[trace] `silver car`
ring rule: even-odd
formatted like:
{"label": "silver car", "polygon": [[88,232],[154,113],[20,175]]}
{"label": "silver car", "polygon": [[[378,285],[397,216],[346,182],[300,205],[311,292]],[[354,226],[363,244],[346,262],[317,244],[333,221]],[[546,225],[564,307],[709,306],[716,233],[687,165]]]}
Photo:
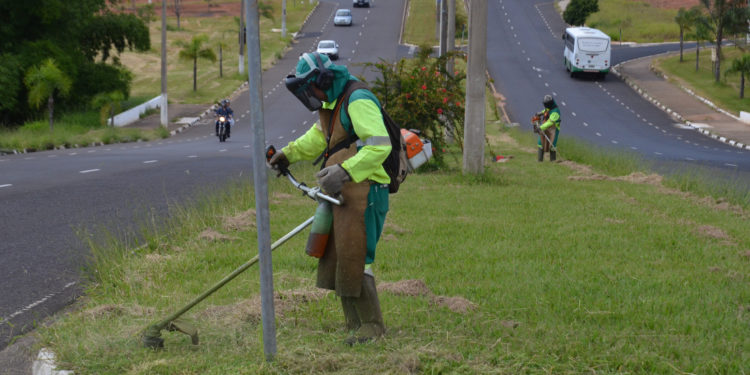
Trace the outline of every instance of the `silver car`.
{"label": "silver car", "polygon": [[352,26],[352,14],[350,9],[338,9],[335,14],[334,19],[334,26]]}
{"label": "silver car", "polygon": [[331,60],[337,60],[339,55],[339,45],[335,41],[331,40],[322,40],[318,43],[317,50],[318,54],[324,54],[328,55]]}

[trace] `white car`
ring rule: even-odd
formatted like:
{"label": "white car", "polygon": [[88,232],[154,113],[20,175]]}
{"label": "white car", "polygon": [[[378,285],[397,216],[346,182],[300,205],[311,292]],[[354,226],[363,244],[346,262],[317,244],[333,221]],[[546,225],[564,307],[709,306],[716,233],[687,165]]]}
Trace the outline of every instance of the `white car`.
{"label": "white car", "polygon": [[334,26],[352,26],[352,14],[350,9],[338,9],[335,14],[334,19]]}
{"label": "white car", "polygon": [[322,40],[318,43],[317,50],[318,54],[324,54],[328,55],[331,60],[337,60],[339,52],[339,45],[335,41],[331,40]]}

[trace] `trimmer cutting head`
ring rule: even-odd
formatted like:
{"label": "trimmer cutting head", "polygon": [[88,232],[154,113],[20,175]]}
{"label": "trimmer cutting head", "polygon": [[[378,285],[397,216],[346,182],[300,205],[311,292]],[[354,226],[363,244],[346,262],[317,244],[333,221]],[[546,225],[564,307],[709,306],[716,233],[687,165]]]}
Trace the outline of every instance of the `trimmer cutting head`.
{"label": "trimmer cutting head", "polygon": [[191,337],[192,345],[199,345],[199,340],[197,328],[190,324],[181,320],[177,319],[164,324],[155,324],[150,326],[143,331],[142,338],[142,342],[145,347],[156,349],[164,348],[164,340],[161,336],[161,330],[166,329],[169,331],[178,331],[186,334]]}

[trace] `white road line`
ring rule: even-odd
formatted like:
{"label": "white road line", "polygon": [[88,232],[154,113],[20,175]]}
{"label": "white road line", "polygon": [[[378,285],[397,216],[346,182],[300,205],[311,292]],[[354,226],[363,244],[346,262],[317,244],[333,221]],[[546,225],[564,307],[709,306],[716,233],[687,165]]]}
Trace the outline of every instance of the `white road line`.
{"label": "white road line", "polygon": [[10,187],[13,185],[11,184],[2,184],[1,186],[0,184],[0,188]]}
{"label": "white road line", "polygon": [[597,132],[595,134],[600,137],[602,136],[601,133]]}
{"label": "white road line", "polygon": [[54,158],[58,157],[58,155],[48,155],[48,158]]}
{"label": "white road line", "polygon": [[74,153],[70,153],[67,155],[74,156],[78,154],[77,152],[72,152]]}
{"label": "white road line", "polygon": [[145,161],[142,163],[147,164],[154,163],[158,161],[159,160],[147,160],[149,161]]}
{"label": "white road line", "polygon": [[223,149],[219,150],[219,152],[225,152],[228,150],[226,149]]}
{"label": "white road line", "polygon": [[252,146],[248,145],[244,145],[246,146],[243,146],[243,148],[249,148]]}
{"label": "white road line", "polygon": [[94,172],[100,171],[100,169],[91,169],[87,170],[79,171],[79,173],[84,174]]}
{"label": "white road line", "polygon": [[585,122],[583,122],[583,125],[586,127],[590,126]]}
{"label": "white road line", "polygon": [[91,150],[87,151],[87,153],[94,153],[97,151],[95,150]]}
{"label": "white road line", "polygon": [[618,144],[618,141],[614,140],[611,140],[611,143],[616,144]]}
{"label": "white road line", "polygon": [[35,159],[35,157],[25,157],[24,160],[31,160]]}
{"label": "white road line", "polygon": [[654,154],[659,155],[664,155],[660,152],[654,152]]}
{"label": "white road line", "polygon": [[195,155],[190,155],[186,157],[190,158],[196,158],[199,156]]}
{"label": "white road line", "polygon": [[30,310],[36,306],[42,303],[60,293],[66,289],[76,284],[76,282],[70,282],[63,287],[59,292],[51,293],[40,299],[7,316],[7,317],[0,318],[0,323],[6,322],[17,316],[22,314]]}
{"label": "white road line", "polygon": [[724,164],[727,166],[734,167],[738,167],[737,166],[736,164],[726,163]]}

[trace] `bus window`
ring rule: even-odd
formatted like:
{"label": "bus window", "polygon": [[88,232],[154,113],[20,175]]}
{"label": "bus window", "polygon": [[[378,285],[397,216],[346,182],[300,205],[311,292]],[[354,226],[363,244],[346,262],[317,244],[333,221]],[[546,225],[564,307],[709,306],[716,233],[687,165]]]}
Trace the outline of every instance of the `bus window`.
{"label": "bus window", "polygon": [[593,38],[579,38],[578,43],[579,50],[586,52],[605,52],[608,48],[609,43],[606,39]]}

